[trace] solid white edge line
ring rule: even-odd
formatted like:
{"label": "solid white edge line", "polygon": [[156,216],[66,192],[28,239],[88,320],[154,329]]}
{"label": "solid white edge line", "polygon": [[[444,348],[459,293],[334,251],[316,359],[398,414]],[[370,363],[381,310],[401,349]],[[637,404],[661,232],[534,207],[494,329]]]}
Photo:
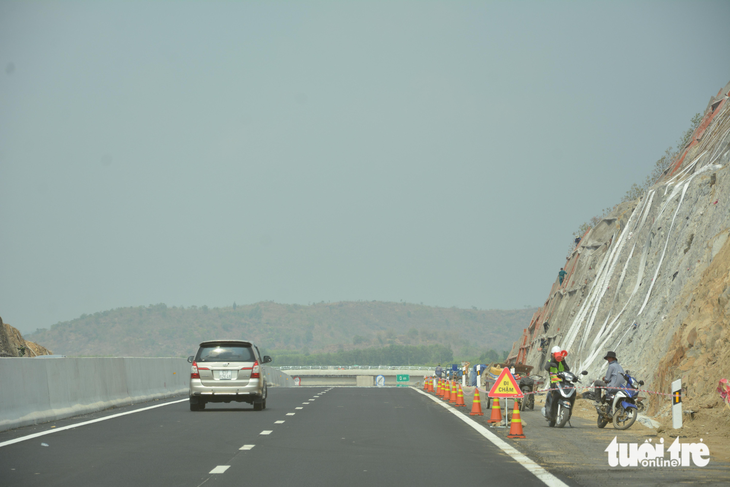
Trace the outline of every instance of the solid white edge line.
{"label": "solid white edge line", "polygon": [[221,474],[225,472],[226,470],[230,468],[230,466],[228,465],[219,465],[209,472],[209,474]]}
{"label": "solid white edge line", "polygon": [[438,404],[444,407],[495,445],[510,456],[540,480],[550,487],[569,487],[566,484],[508,443],[503,440],[490,431],[485,427],[459,411],[450,405],[442,402],[441,400],[424,392],[417,388],[411,386],[412,389],[428,397]]}
{"label": "solid white edge line", "polygon": [[182,402],[189,401],[189,398],[169,402],[122,413],[111,415],[106,417],[66,426],[17,438],[0,443],[0,448],[24,441],[54,433],[80,427],[99,422],[117,418],[123,416],[149,410]]}

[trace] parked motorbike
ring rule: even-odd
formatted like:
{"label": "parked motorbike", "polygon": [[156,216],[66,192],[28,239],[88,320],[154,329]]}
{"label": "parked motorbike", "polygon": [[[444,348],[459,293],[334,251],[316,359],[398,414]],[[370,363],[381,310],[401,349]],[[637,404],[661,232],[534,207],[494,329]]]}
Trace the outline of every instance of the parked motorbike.
{"label": "parked motorbike", "polygon": [[596,401],[600,401],[601,395],[601,389],[596,389],[597,386],[604,385],[603,381],[595,380],[588,386],[590,388],[582,393],[581,398],[588,400]]}
{"label": "parked motorbike", "polygon": [[533,392],[534,384],[534,379],[528,376],[521,378],[519,382],[520,388],[524,395],[523,399],[521,400],[520,409],[524,411],[525,409],[534,410],[534,396]]}
{"label": "parked motorbike", "polygon": [[630,428],[637,419],[640,405],[643,409],[643,404],[638,396],[639,392],[638,387],[644,385],[644,381],[638,381],[630,375],[630,371],[627,370],[625,374],[622,374],[627,384],[617,389],[619,389],[610,401],[604,396],[602,400],[596,399],[595,405],[598,414],[597,421],[598,428],[604,428],[609,422],[613,422],[614,429],[624,430]]}
{"label": "parked motorbike", "polygon": [[[548,398],[542,412],[544,416],[548,419],[550,428],[556,426],[560,428],[564,427],[572,415],[572,411],[576,396],[576,388],[575,384],[580,382],[579,377],[570,372],[560,372],[556,375],[561,381],[551,384],[551,388],[556,388],[558,392],[558,404],[555,417],[550,417],[552,394],[548,392]],[[580,375],[587,375],[587,371],[583,371]]]}

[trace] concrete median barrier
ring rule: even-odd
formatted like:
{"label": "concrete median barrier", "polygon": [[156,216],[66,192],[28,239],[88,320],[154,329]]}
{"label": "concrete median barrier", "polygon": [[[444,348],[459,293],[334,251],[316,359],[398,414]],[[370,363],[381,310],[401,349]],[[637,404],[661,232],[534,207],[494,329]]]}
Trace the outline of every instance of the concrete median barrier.
{"label": "concrete median barrier", "polygon": [[[181,358],[0,358],[0,431],[51,421],[110,408],[183,394],[189,391],[190,364]],[[286,387],[294,386],[292,377],[278,369],[264,366],[268,385]]]}
{"label": "concrete median barrier", "polygon": [[265,373],[267,384],[270,386],[290,387],[294,386],[294,382],[292,377],[286,373],[277,368],[273,368],[268,366],[263,366]]}
{"label": "concrete median barrier", "polygon": [[0,431],[64,418],[118,406],[181,394],[188,390],[190,365],[184,359],[176,358],[59,358],[49,359],[27,358],[0,358]]}

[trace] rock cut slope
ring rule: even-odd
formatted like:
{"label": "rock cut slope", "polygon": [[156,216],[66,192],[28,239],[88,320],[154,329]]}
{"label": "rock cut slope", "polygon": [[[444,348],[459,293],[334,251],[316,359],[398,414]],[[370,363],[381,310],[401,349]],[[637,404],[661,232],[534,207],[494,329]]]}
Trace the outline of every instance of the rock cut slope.
{"label": "rock cut slope", "polygon": [[17,329],[2,321],[0,317],[0,357],[33,357],[41,355],[52,355],[51,351],[33,342],[25,340]]}
{"label": "rock cut slope", "polygon": [[[510,361],[541,367],[545,364],[550,348],[556,344],[569,351],[568,361],[574,369],[588,370],[591,378],[602,377],[605,369],[604,355],[607,350],[615,350],[622,365],[647,382],[647,387],[655,391],[668,392],[671,381],[682,377],[688,397],[707,407],[719,406],[719,397],[715,392],[719,378],[730,377],[730,133],[729,82],[708,104],[701,122],[679,158],[641,198],[621,204],[587,233],[569,256],[564,267],[568,274],[562,284],[555,282],[545,303],[535,314],[523,336],[513,345]],[[655,407],[667,408],[668,401],[655,401]]]}

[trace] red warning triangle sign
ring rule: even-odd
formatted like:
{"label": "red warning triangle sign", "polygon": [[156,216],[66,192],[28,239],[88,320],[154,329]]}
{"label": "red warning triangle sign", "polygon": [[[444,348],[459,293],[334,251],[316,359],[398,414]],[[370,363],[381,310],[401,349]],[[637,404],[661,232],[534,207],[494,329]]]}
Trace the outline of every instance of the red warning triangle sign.
{"label": "red warning triangle sign", "polygon": [[510,373],[509,368],[505,367],[492,387],[488,394],[488,397],[493,398],[523,398],[523,394],[516,382],[514,376]]}

